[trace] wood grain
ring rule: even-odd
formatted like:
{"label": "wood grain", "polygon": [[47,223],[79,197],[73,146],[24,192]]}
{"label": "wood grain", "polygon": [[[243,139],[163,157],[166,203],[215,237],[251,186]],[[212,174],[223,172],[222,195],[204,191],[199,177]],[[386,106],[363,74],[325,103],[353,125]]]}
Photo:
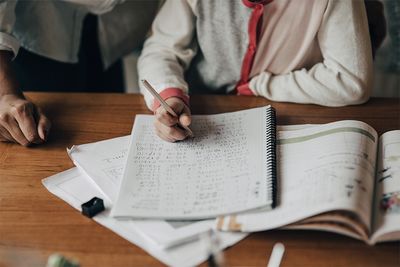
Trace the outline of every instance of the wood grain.
{"label": "wood grain", "polygon": [[[135,114],[149,113],[141,95],[108,94],[28,93],[29,98],[45,110],[53,124],[49,140],[44,145],[25,148],[15,144],[0,143],[0,267],[22,266],[44,266],[47,258],[50,254],[57,252],[79,260],[82,267],[141,266],[163,266],[160,262],[150,256],[144,251],[91,220],[83,216],[67,204],[49,193],[41,184],[42,179],[67,169],[73,166],[66,152],[66,148],[76,144],[92,142],[128,134],[130,133]],[[385,243],[371,247],[359,241],[334,234],[321,232],[286,230],[288,231],[270,231],[253,234],[233,247],[226,250],[225,255],[228,266],[265,266],[274,243],[279,241],[285,244],[287,250],[281,266],[330,266],[335,267],[344,266],[400,266],[400,242]],[[303,105],[283,103],[273,103],[263,98],[228,96],[199,96],[192,96],[192,111],[196,114],[206,114],[224,112],[271,104],[277,109],[278,124],[324,123],[344,119],[362,120],[374,127],[380,134],[390,129],[400,129],[400,99],[372,99],[365,105],[337,108],[329,108],[312,105]]]}

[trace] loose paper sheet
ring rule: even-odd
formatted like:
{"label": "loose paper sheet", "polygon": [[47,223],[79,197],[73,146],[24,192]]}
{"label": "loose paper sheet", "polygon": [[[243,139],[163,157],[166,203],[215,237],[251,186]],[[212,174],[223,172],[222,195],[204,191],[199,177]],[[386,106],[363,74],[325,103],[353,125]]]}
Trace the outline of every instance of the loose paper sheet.
{"label": "loose paper sheet", "polygon": [[[122,174],[129,143],[130,135],[87,144],[78,145],[69,150],[69,154],[75,165],[84,173],[89,177],[89,181],[106,196],[108,196],[107,200],[111,199],[115,199],[120,184],[122,179]],[[162,220],[135,220],[134,223],[137,228],[145,232],[161,246],[168,247],[197,238],[199,234],[206,232],[214,226],[214,220],[209,220],[182,222],[170,222]],[[108,201],[111,203],[114,201]]]}
{"label": "loose paper sheet", "polygon": [[[141,227],[137,227],[136,223],[132,221],[119,221],[109,216],[109,211],[112,204],[107,200],[105,200],[106,211],[97,215],[92,219],[119,235],[125,239],[142,248],[157,259],[170,266],[196,266],[208,258],[208,247],[199,240],[188,241],[181,245],[168,248],[159,245],[157,241],[153,239],[148,230],[145,230]],[[89,181],[89,179],[76,168],[71,169],[50,177],[42,181],[44,185],[49,191],[65,201],[77,210],[81,210],[80,205],[95,196],[97,196],[104,199],[104,195]],[[246,235],[242,233],[224,233],[218,232],[217,234],[220,240],[220,248],[222,249],[232,245],[243,239]]]}
{"label": "loose paper sheet", "polygon": [[129,145],[130,135],[87,144],[73,146],[68,152],[75,165],[90,178],[98,188],[98,189],[104,193],[111,202],[115,202],[121,181],[127,153]]}

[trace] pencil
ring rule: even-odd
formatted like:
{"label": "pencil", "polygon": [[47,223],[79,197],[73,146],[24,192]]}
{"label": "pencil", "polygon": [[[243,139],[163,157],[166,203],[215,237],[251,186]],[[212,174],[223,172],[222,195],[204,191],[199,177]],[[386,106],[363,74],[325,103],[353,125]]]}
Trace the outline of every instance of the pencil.
{"label": "pencil", "polygon": [[[156,98],[167,112],[174,117],[179,118],[179,117],[174,111],[165,101],[156,91],[150,84],[147,80],[141,80],[141,81],[146,89],[152,94],[154,98]],[[186,126],[181,124],[178,118],[178,125],[185,130],[186,130],[189,136],[192,137],[194,136],[192,131]]]}

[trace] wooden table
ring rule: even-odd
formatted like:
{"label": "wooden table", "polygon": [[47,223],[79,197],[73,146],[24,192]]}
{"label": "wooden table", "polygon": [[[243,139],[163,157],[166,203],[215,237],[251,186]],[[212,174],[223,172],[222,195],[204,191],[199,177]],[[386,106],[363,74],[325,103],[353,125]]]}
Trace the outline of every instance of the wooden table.
{"label": "wooden table", "polygon": [[[123,267],[136,266],[163,266],[160,262],[150,256],[144,251],[91,220],[83,216],[67,204],[50,193],[42,186],[41,179],[73,167],[72,163],[68,157],[65,149],[71,145],[91,142],[129,134],[135,114],[149,113],[140,95],[108,94],[28,93],[29,98],[44,108],[53,123],[53,127],[48,143],[39,146],[27,148],[14,144],[0,143],[0,267],[13,267],[8,263],[11,259],[29,267],[43,266],[48,256],[55,252],[78,259],[83,267],[119,266]],[[265,266],[273,245],[278,240],[286,245],[286,253],[281,266],[330,266],[334,267],[357,266],[376,266],[383,267],[400,266],[400,242],[384,243],[371,247],[359,241],[331,233],[307,231],[270,231],[251,235],[225,252],[228,266]],[[400,129],[400,99],[372,99],[365,105],[339,108],[329,108],[312,105],[302,105],[282,103],[272,103],[262,98],[229,96],[192,96],[192,113],[200,114],[224,112],[271,104],[277,109],[278,124],[323,123],[344,119],[362,120],[374,127],[380,134],[387,130]]]}

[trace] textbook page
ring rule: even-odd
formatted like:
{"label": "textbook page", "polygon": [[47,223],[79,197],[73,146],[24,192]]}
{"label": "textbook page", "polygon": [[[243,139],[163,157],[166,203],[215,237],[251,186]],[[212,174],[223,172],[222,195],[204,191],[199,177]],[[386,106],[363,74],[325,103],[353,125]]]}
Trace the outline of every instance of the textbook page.
{"label": "textbook page", "polygon": [[374,230],[373,234],[371,238],[372,243],[383,241],[396,240],[400,240],[400,130],[393,131],[387,132],[380,137],[379,142],[378,164],[377,168],[375,197],[374,210],[375,213],[373,226]]}
{"label": "textbook page", "polygon": [[376,131],[368,125],[359,121],[340,121],[327,124],[314,126],[303,129],[278,132],[278,144],[277,148],[278,158],[278,201],[276,209],[266,212],[254,212],[222,217],[217,220],[217,228],[225,230],[258,231],[271,229],[284,226],[324,212],[336,210],[347,210],[359,215],[363,224],[369,229],[370,223],[373,192],[377,141]]}
{"label": "textbook page", "polygon": [[[137,226],[133,221],[119,221],[113,218],[109,214],[111,203],[107,200],[105,200],[106,211],[100,213],[92,218],[95,221],[114,232],[123,238],[143,249],[151,255],[169,266],[195,266],[206,260],[209,255],[207,247],[198,239],[194,239],[179,245],[168,248],[159,245],[157,241],[150,235],[150,231],[145,231]],[[80,211],[80,205],[95,196],[105,199],[103,193],[89,181],[89,179],[76,168],[73,168],[42,180],[43,185],[53,194],[65,201],[74,208]],[[220,243],[220,250],[232,245],[243,239],[247,235],[240,233],[227,233],[217,232]]]}
{"label": "textbook page", "polygon": [[[69,150],[69,154],[75,165],[87,176],[89,181],[106,196],[108,200],[115,198],[118,191],[119,185],[122,179],[123,169],[126,159],[125,160],[129,144],[130,136],[123,136],[92,143],[74,146]],[[214,226],[213,220],[209,220],[182,222],[177,221],[171,222],[160,220],[137,220],[133,222],[137,228],[147,233],[162,246],[167,247],[171,246],[197,238],[200,233],[205,233]]]}
{"label": "textbook page", "polygon": [[272,202],[268,190],[272,177],[268,176],[266,155],[267,139],[267,116],[270,112],[270,106],[234,112],[212,115],[196,115],[192,117],[191,127],[196,137],[179,142],[171,143],[161,140],[155,133],[153,123],[154,117],[147,115],[137,115],[132,132],[132,138],[123,179],[117,201],[112,210],[112,216],[121,218],[126,217],[147,218],[182,219],[194,219],[215,217],[222,214],[226,214],[270,206]]}

